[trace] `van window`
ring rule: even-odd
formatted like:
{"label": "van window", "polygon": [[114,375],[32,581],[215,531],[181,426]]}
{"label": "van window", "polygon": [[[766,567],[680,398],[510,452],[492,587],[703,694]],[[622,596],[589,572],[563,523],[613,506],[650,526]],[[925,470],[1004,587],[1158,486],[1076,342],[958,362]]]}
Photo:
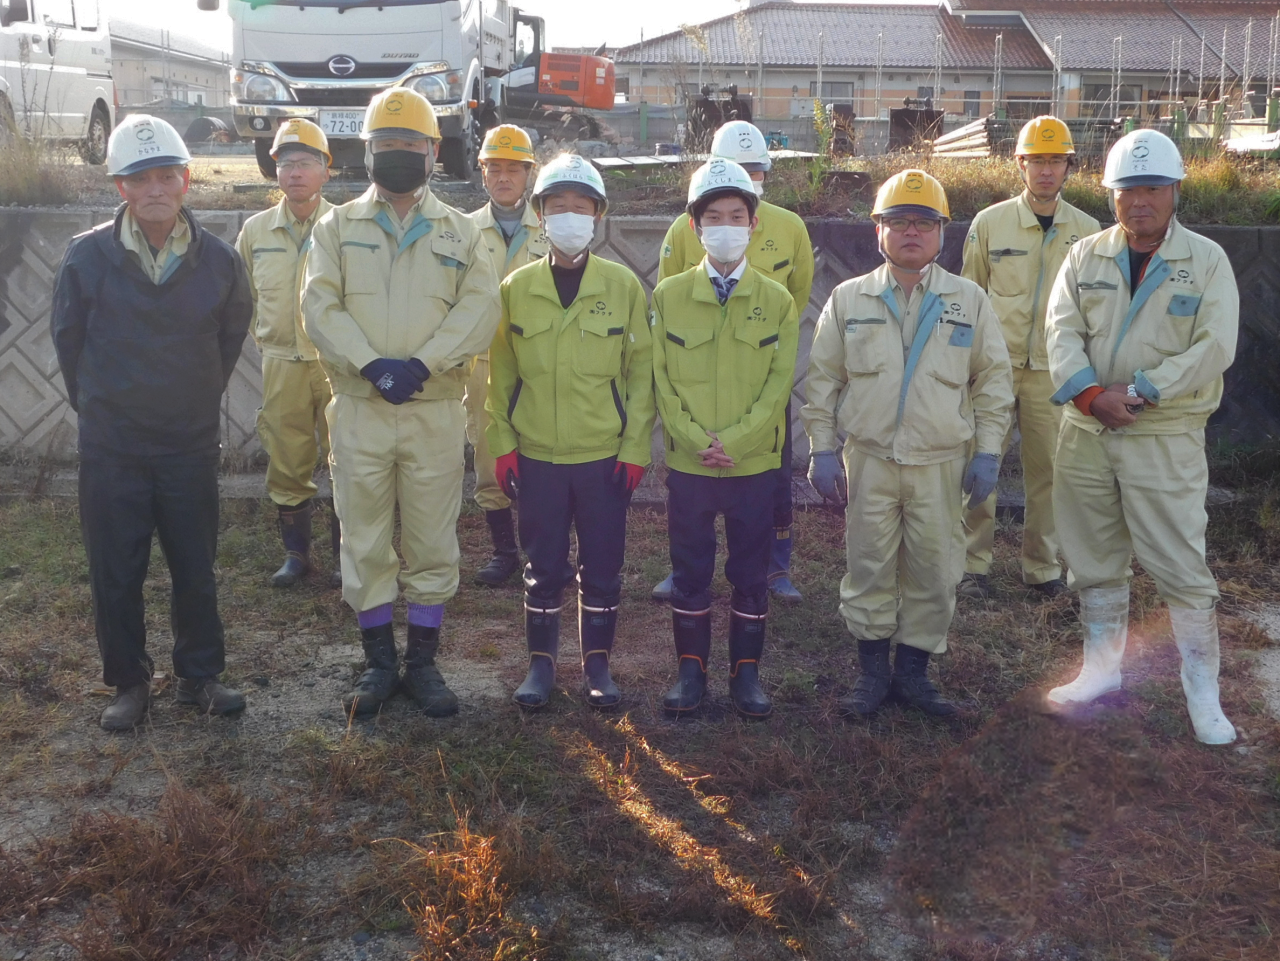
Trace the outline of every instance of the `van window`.
{"label": "van window", "polygon": [[97,30],[99,25],[99,0],[74,0],[74,7],[77,25],[84,30]]}
{"label": "van window", "polygon": [[72,0],[41,0],[38,4],[38,13],[42,22],[56,26],[75,27],[75,21]]}

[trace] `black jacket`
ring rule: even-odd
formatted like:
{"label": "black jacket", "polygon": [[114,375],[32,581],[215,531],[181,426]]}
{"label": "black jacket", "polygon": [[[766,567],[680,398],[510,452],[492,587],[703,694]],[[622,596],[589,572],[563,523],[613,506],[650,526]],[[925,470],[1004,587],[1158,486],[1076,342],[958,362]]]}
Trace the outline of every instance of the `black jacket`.
{"label": "black jacket", "polygon": [[250,283],[240,256],[232,247],[203,229],[186,209],[182,210],[191,230],[191,243],[179,266],[161,286],[153,283],[119,240],[124,206],[114,219],[72,239],[61,263],[54,284],[51,332],[71,406],[79,415],[80,450],[147,456],[218,451],[220,432],[220,403],[247,334],[253,310]]}

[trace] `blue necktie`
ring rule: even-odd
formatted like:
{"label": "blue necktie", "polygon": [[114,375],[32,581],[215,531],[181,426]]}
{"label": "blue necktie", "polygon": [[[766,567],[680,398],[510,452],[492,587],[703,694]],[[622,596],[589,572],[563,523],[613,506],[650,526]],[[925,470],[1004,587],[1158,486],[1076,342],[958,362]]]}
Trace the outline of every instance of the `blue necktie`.
{"label": "blue necktie", "polygon": [[723,278],[719,276],[710,276],[714,288],[720,304],[724,305],[739,281],[735,278]]}

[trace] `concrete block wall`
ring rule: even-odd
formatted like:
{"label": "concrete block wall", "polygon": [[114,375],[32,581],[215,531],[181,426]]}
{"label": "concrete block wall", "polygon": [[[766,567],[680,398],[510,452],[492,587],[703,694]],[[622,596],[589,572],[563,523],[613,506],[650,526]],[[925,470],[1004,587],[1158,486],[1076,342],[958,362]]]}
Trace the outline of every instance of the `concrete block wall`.
{"label": "concrete block wall", "polygon": [[[64,461],[75,456],[76,419],[68,404],[49,333],[49,313],[54,275],[69,239],[112,215],[110,210],[12,209],[0,211],[0,448],[18,449]],[[1280,228],[1213,227],[1198,229],[1226,247],[1240,284],[1242,304],[1240,345],[1235,366],[1228,372],[1226,398],[1211,426],[1213,435],[1251,444],[1280,436],[1280,386],[1274,373],[1280,366]],[[809,227],[817,258],[813,294],[803,315],[793,419],[803,401],[802,381],[817,316],[834,286],[881,263],[871,224],[834,219],[810,221]],[[599,255],[629,265],[650,290],[655,282],[661,241],[670,222],[667,218],[620,217],[606,220],[594,249]],[[223,402],[223,445],[227,452],[251,456],[259,449],[254,426],[261,397],[260,356],[249,339]],[[198,212],[201,224],[230,242],[253,211],[233,212]],[[940,263],[957,271],[967,224],[950,225]],[[798,467],[808,459],[807,443],[796,419],[794,457]]]}

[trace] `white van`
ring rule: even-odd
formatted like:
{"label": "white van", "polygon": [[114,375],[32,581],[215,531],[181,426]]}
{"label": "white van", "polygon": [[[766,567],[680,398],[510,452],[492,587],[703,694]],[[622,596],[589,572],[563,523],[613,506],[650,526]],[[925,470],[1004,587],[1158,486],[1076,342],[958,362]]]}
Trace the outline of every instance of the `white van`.
{"label": "white van", "polygon": [[86,163],[104,164],[107,141],[112,127],[111,110],[114,103],[110,45],[106,19],[100,13],[98,0],[0,0],[0,124],[25,136],[78,146]]}

